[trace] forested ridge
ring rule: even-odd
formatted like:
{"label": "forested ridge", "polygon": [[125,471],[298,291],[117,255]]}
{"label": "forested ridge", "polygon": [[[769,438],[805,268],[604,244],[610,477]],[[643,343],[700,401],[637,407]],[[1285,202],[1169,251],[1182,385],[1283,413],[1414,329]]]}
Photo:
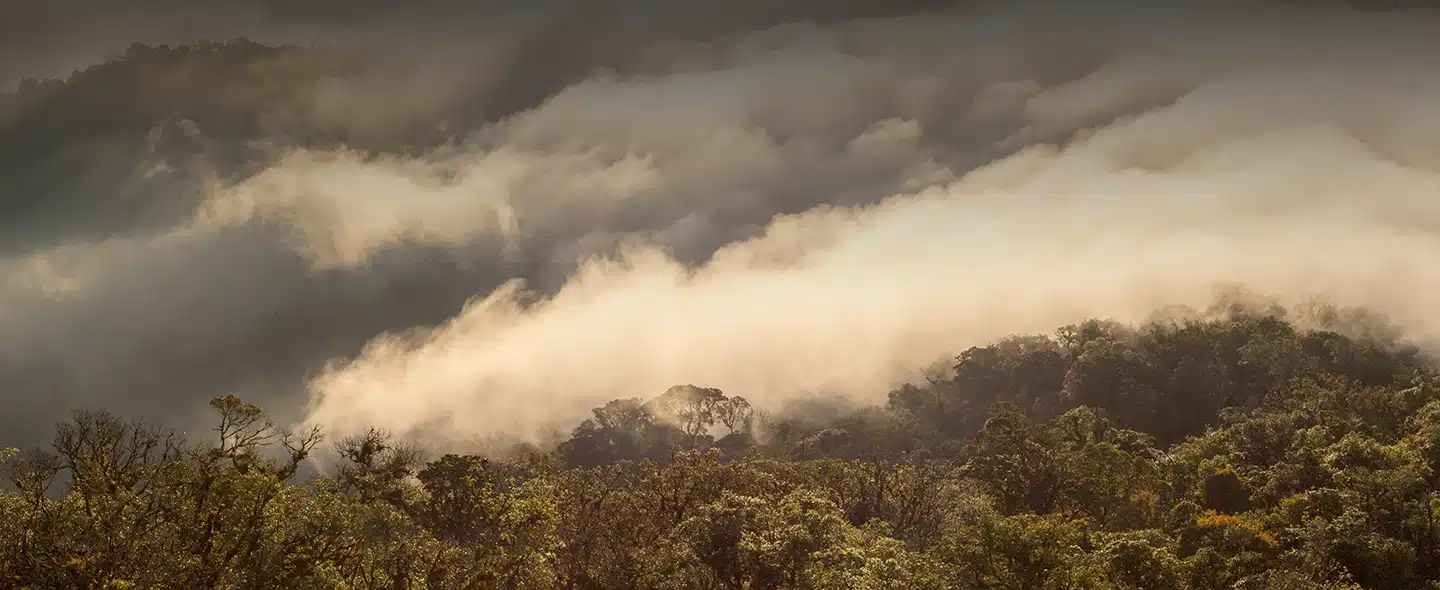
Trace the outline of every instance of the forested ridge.
{"label": "forested ridge", "polygon": [[[47,447],[5,452],[10,490],[0,498],[1,585],[20,588],[1138,588],[1429,588],[1440,575],[1436,490],[1440,456],[1440,381],[1433,365],[1371,318],[1327,309],[1309,315],[1306,329],[1277,311],[1234,308],[1196,319],[1158,319],[1135,327],[1098,319],[1060,328],[1053,336],[1017,336],[959,353],[949,371],[892,392],[884,406],[759,413],[737,392],[681,385],[657,397],[615,400],[598,409],[554,450],[532,448],[502,456],[427,455],[380,432],[321,444],[323,432],[283,432],[260,409],[231,396],[214,400],[216,431],[187,437],[99,412],[77,412]],[[296,477],[298,468],[316,453],[335,459],[321,476]]]}

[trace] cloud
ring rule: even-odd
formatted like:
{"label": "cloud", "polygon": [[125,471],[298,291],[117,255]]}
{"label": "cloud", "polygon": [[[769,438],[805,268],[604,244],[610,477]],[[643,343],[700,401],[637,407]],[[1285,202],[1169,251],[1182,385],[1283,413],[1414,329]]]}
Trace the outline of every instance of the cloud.
{"label": "cloud", "polygon": [[[625,202],[664,203],[650,176],[654,157],[616,145],[572,146],[535,128],[529,146],[516,133],[486,132],[413,161],[373,154],[408,123],[443,124],[462,136],[535,106],[608,64],[640,70],[665,42],[692,48],[686,37],[744,31],[750,24],[783,22],[813,8],[826,19],[910,9],[922,3],[795,3],[787,8],[756,2],[734,20],[680,13],[668,16],[626,3],[548,3],[531,13],[496,4],[425,2],[395,13],[392,3],[353,3],[346,18],[296,13],[261,3],[232,2],[180,7],[160,0],[119,5],[70,0],[43,5],[0,3],[6,72],[53,76],[123,50],[130,42],[175,43],[243,35],[265,42],[369,46],[367,69],[356,79],[317,80],[313,103],[249,104],[325,132],[340,127],[366,148],[331,153],[288,146],[284,132],[255,147],[216,121],[148,120],[150,108],[105,108],[73,93],[43,116],[26,117],[23,133],[0,124],[0,146],[26,164],[7,168],[0,239],[0,386],[8,407],[0,429],[7,441],[32,442],[73,407],[105,408],[182,427],[200,427],[210,396],[233,392],[298,420],[306,383],[329,359],[351,357],[378,333],[437,324],[459,311],[466,299],[521,276],[558,287],[581,257],[609,250],[635,232],[664,231],[693,257],[759,227],[770,214],[744,212],[754,227],[708,228],[709,236],[691,236],[679,222],[710,224],[683,203],[661,212]],[[141,67],[130,98],[142,107],[158,86]],[[241,87],[230,103],[272,96]],[[619,29],[596,25],[618,18],[632,23]],[[754,142],[759,135],[740,129],[737,139]],[[151,125],[150,133],[110,135]],[[96,115],[116,128],[92,128]]]}
{"label": "cloud", "polygon": [[[678,382],[703,382],[773,407],[797,396],[822,392],[873,401],[943,355],[1017,331],[1040,331],[1095,315],[1137,320],[1166,304],[1206,305],[1218,284],[1236,281],[1294,304],[1315,296],[1387,311],[1421,336],[1437,334],[1425,295],[1440,278],[1427,260],[1440,239],[1434,135],[1422,133],[1440,86],[1403,51],[1421,37],[1393,36],[1375,51],[1341,54],[1328,50],[1319,34],[1328,14],[1279,13],[1290,22],[1279,37],[1269,40],[1222,13],[1195,30],[1126,28],[1048,37],[1044,20],[982,22],[1021,26],[996,47],[963,20],[866,22],[838,31],[809,28],[757,34],[709,55],[706,68],[629,81],[592,81],[571,88],[505,126],[518,142],[621,146],[654,155],[652,178],[667,206],[693,209],[667,232],[651,230],[617,258],[590,259],[552,298],[521,305],[516,284],[477,300],[448,324],[422,337],[378,338],[358,360],[334,367],[314,382],[310,420],[342,430],[376,425],[434,441],[495,434],[535,438],[613,397],[650,395]],[[1025,147],[972,171],[948,164],[961,146],[929,134],[946,126],[914,88],[969,101],[946,101],[951,116],[1014,124],[1004,142]],[[703,263],[673,256],[670,236],[704,236],[727,205],[746,199],[746,188],[763,195],[736,208],[776,218],[760,236],[740,236]],[[1065,42],[1099,47],[1099,67],[1047,85],[1035,81],[1045,73],[1013,67],[1025,50]],[[930,59],[894,62],[891,56],[929,42]],[[791,191],[825,198],[786,209]],[[1404,31],[1403,23],[1376,19],[1369,30]],[[747,43],[775,52],[747,62]],[[1080,131],[1061,145],[1036,141]],[[865,171],[830,185],[820,177]]]}
{"label": "cloud", "polygon": [[[1440,81],[1418,57],[1434,50],[1429,17],[1234,3],[1084,13],[1016,5],[914,16],[940,3],[750,3],[727,18],[620,2],[559,10],[501,44],[508,51],[431,62],[428,69],[380,68],[356,86],[336,85],[313,109],[334,121],[383,128],[372,116],[451,120],[457,140],[417,156],[297,147],[240,182],[211,179],[169,224],[98,237],[61,237],[0,260],[0,377],[15,400],[17,438],[71,406],[117,407],[178,424],[195,425],[208,397],[234,391],[294,421],[321,424],[339,434],[376,425],[440,445],[488,435],[540,439],[611,398],[657,395],[676,383],[716,386],[770,408],[816,392],[872,402],[943,355],[1011,333],[1045,331],[1092,314],[1139,320],[1163,305],[1209,303],[1216,283],[1236,282],[1291,302],[1318,295],[1387,312],[1421,338],[1438,334],[1426,295],[1439,279],[1425,257],[1436,245]],[[468,46],[461,35],[427,45],[414,32],[441,25],[422,10],[392,21],[360,11],[341,22],[290,14],[287,24],[414,42],[419,56]],[[1361,50],[1335,50],[1336,23],[1345,25]]]}

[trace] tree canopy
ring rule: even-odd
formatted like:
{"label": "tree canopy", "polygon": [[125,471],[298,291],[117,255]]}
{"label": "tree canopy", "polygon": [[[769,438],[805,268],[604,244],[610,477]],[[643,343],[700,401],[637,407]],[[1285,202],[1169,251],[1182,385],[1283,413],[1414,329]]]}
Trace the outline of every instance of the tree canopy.
{"label": "tree canopy", "polygon": [[[284,432],[259,409],[231,396],[213,401],[217,426],[210,440],[186,440],[161,428],[83,410],[57,428],[50,447],[4,452],[9,489],[0,500],[0,585],[19,588],[619,588],[1250,589],[1433,588],[1440,577],[1440,502],[1440,375],[1425,357],[1382,330],[1359,336],[1301,326],[1277,314],[1236,311],[1208,319],[1154,321],[1136,326],[1095,320],[1061,328],[1052,336],[1021,335],[958,353],[949,374],[890,392],[887,403],[828,418],[759,412],[743,397],[704,386],[679,385],[655,397],[616,400],[596,409],[558,448],[491,457],[448,454],[435,458],[377,431],[322,446],[322,432]],[[340,466],[306,478],[298,468],[323,447]]]}

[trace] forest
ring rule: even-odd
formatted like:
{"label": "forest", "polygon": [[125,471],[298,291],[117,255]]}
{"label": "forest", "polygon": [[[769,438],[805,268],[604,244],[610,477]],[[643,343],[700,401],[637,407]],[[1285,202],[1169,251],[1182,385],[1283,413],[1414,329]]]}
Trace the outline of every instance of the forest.
{"label": "forest", "polygon": [[[49,446],[4,452],[9,491],[0,500],[0,584],[18,588],[629,588],[1242,589],[1433,588],[1440,577],[1440,505],[1433,493],[1440,475],[1440,377],[1434,364],[1373,317],[1327,308],[1300,323],[1279,310],[1237,308],[1134,325],[1096,319],[1060,328],[1052,335],[1019,335],[959,353],[950,370],[891,392],[883,406],[759,413],[742,396],[684,384],[653,398],[618,399],[598,408],[560,446],[491,457],[448,454],[436,457],[378,431],[324,443],[324,432],[285,432],[260,409],[232,396],[214,399],[214,432],[188,437],[98,411],[81,411],[56,428]],[[311,477],[296,474],[322,451],[332,467]]]}

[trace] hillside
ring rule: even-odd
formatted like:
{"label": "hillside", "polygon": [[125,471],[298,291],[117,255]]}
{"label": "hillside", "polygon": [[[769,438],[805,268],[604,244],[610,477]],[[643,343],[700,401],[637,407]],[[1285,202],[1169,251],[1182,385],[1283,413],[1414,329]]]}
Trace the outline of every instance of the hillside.
{"label": "hillside", "polygon": [[[320,433],[284,433],[267,423],[260,409],[232,397],[214,400],[221,443],[184,439],[100,413],[82,413],[57,429],[52,448],[8,456],[5,470],[19,491],[0,496],[0,544],[7,559],[0,577],[16,587],[871,588],[1274,588],[1424,588],[1440,574],[1433,490],[1440,465],[1440,375],[1434,366],[1396,343],[1300,327],[1272,314],[1235,310],[1216,317],[1129,326],[1098,320],[1065,327],[1052,336],[1019,336],[959,354],[951,375],[892,392],[889,403],[818,420],[813,413],[764,415],[719,390],[681,386],[652,401],[618,400],[598,409],[555,453],[534,448],[501,459],[454,455],[430,458],[377,432],[337,442],[339,467],[311,480],[293,477],[320,440]],[[1325,308],[1309,317],[1378,331],[1374,319]],[[54,496],[56,476],[71,478],[63,496]]]}
{"label": "hillside", "polygon": [[354,96],[378,61],[362,52],[259,44],[239,38],[226,43],[206,42],[174,46],[134,45],[110,61],[80,70],[63,80],[24,79],[16,89],[0,95],[0,194],[4,200],[0,251],[56,241],[54,236],[99,238],[167,226],[189,215],[209,182],[235,183],[269,165],[284,149],[341,147],[394,154],[445,142],[437,120],[387,120],[368,127],[347,119],[346,105],[364,98]]}

